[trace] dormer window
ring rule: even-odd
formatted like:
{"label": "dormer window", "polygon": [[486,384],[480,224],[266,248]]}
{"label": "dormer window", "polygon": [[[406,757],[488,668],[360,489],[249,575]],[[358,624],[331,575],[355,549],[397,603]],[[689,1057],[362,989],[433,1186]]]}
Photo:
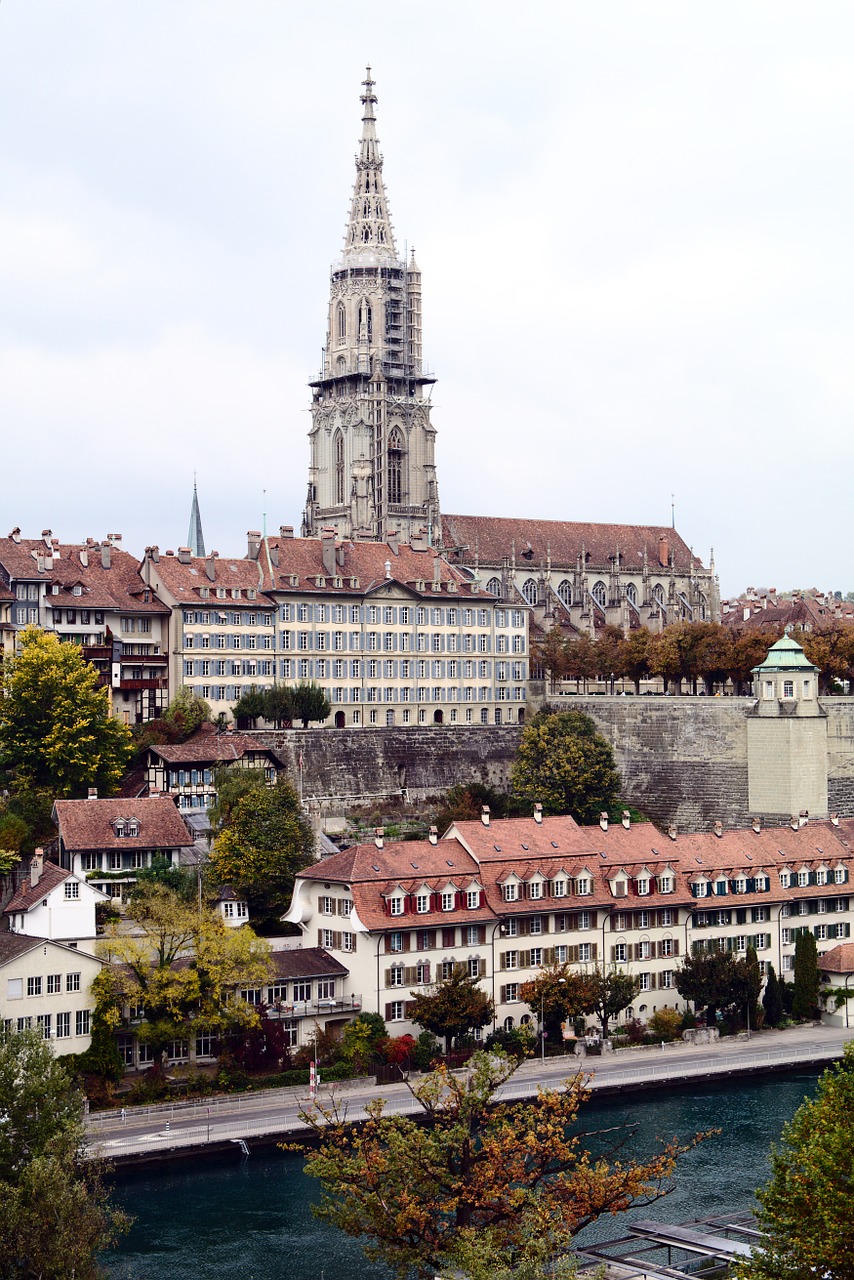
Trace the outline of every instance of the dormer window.
{"label": "dormer window", "polygon": [[755,877],[755,886],[756,890],[762,892],[767,891],[768,887],[768,879],[763,873]]}
{"label": "dormer window", "polygon": [[423,891],[416,895],[416,913],[422,914],[429,913],[430,909],[430,896],[429,892]]}
{"label": "dormer window", "polygon": [[789,870],[781,870],[780,875],[780,883],[782,888],[789,888],[791,885],[791,874]]}
{"label": "dormer window", "polygon": [[562,877],[558,877],[552,881],[552,896],[558,898],[566,896],[567,890],[567,883],[566,879]]}
{"label": "dormer window", "polygon": [[707,896],[708,888],[708,882],[704,880],[699,880],[694,883],[694,895],[698,898],[703,898]]}
{"label": "dormer window", "polygon": [[139,823],[134,819],[130,819],[127,825],[127,835],[130,837],[138,837],[139,833]]}
{"label": "dormer window", "polygon": [[639,877],[636,881],[636,891],[639,896],[648,896],[650,889],[650,881],[648,877]]}
{"label": "dormer window", "polygon": [[441,895],[441,908],[443,912],[449,912],[454,910],[456,899],[456,895],[454,891],[445,889]]}
{"label": "dormer window", "polygon": [[825,886],[828,882],[828,874],[827,869],[822,867],[815,872],[815,882],[817,886]]}
{"label": "dormer window", "polygon": [[506,883],[502,887],[503,900],[506,902],[513,902],[518,900],[518,885],[515,881]]}
{"label": "dormer window", "polygon": [[737,877],[734,882],[734,889],[737,894],[744,894],[747,890],[747,881],[745,877]]}
{"label": "dormer window", "polygon": [[668,894],[674,892],[675,885],[674,876],[667,874],[658,877],[657,884],[659,893]]}
{"label": "dormer window", "polygon": [[589,896],[592,892],[592,879],[587,875],[580,875],[575,882],[575,893],[581,896]]}
{"label": "dormer window", "polygon": [[476,888],[471,888],[467,891],[466,898],[466,904],[468,909],[473,910],[478,909],[480,905],[480,890]]}
{"label": "dormer window", "polygon": [[542,898],[543,885],[541,880],[530,881],[528,885],[528,895],[529,899],[538,899]]}
{"label": "dormer window", "polygon": [[404,898],[402,894],[392,896],[389,900],[389,911],[392,916],[399,916],[404,914]]}
{"label": "dormer window", "polygon": [[621,876],[610,881],[611,892],[614,897],[625,897],[628,893],[628,882],[626,876]]}
{"label": "dormer window", "polygon": [[727,878],[719,877],[714,884],[714,892],[716,896],[722,896],[727,894],[729,886]]}
{"label": "dormer window", "polygon": [[846,879],[846,869],[842,866],[837,866],[834,871],[834,883],[839,884],[845,883]]}
{"label": "dormer window", "polygon": [[797,877],[797,881],[798,887],[807,887],[809,884],[809,871],[805,869],[799,869]]}
{"label": "dormer window", "polygon": [[126,835],[126,830],[124,821],[119,819],[114,822],[113,826],[116,837],[122,838]]}

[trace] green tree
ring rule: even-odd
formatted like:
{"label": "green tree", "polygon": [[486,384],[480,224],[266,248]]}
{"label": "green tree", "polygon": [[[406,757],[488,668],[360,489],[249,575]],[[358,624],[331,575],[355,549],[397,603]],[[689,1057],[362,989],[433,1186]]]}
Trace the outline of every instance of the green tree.
{"label": "green tree", "polygon": [[212,720],[211,708],[208,702],[194,693],[190,687],[182,685],[162,717],[177,732],[177,741],[183,741],[194,733],[204,724]]}
{"label": "green tree", "polygon": [[315,840],[311,824],[302,812],[298,796],[287,779],[282,774],[273,787],[253,788],[236,801],[224,827],[216,838],[211,856],[212,869],[220,884],[230,884],[245,894],[254,918],[260,921],[279,918],[289,904],[296,874],[313,860]]}
{"label": "green tree", "polygon": [[379,1044],[389,1036],[385,1021],[379,1014],[369,1013],[361,1013],[344,1027],[341,1040],[342,1055],[346,1061],[351,1063],[356,1070],[365,1073],[369,1070],[371,1060],[377,1053]]}
{"label": "green tree", "polygon": [[103,1275],[96,1258],[129,1226],[127,1217],[110,1206],[101,1181],[97,1162],[79,1160],[83,1145],[82,1099],[39,1031],[13,1032],[0,1028],[0,1204],[0,1280],[95,1280]]}
{"label": "green tree", "polygon": [[322,687],[313,682],[301,682],[292,687],[292,701],[294,718],[302,720],[303,728],[308,728],[310,721],[320,722],[327,719],[331,711],[331,705]]}
{"label": "green tree", "polygon": [[537,718],[525,727],[511,775],[512,790],[520,803],[534,804],[541,801],[545,812],[555,814],[569,813],[582,825],[597,820],[600,812],[613,807],[619,793],[620,781],[611,747],[597,731],[594,723],[588,716],[576,711],[563,711]]}
{"label": "green tree", "polygon": [[784,1010],[780,981],[773,966],[769,964],[767,974],[765,990],[762,999],[766,1024],[771,1027],[778,1027],[783,1018]]}
{"label": "green tree", "polygon": [[753,955],[743,960],[736,960],[732,953],[718,950],[687,956],[675,976],[676,989],[682,997],[691,1001],[697,1010],[705,1010],[707,1024],[715,1025],[718,1011],[728,1011],[736,1018],[743,1022],[749,1002],[752,1025],[757,1023],[761,976],[755,951],[751,948]]}
{"label": "green tree", "polygon": [[216,832],[228,825],[232,821],[238,802],[253,793],[261,793],[267,788],[268,780],[263,768],[247,768],[237,765],[220,766],[214,770],[213,780],[216,799],[208,814],[212,829]]}
{"label": "green tree", "polygon": [[166,856],[159,854],[153,856],[150,866],[139,869],[136,873],[137,882],[136,891],[143,891],[150,883],[164,886],[185,900],[196,901],[199,891],[199,884],[196,872],[192,869],[174,865]]}
{"label": "green tree", "polygon": [[580,633],[576,638],[567,641],[565,675],[576,680],[586,690],[588,680],[596,677],[599,671],[599,658],[595,642],[585,633]]}
{"label": "green tree", "polygon": [[18,785],[30,788],[49,787],[55,797],[83,797],[90,786],[111,795],[118,786],[133,747],[129,730],[111,715],[108,690],[99,688],[97,671],[84,660],[77,645],[62,642],[54,635],[30,626],[19,634],[20,651],[3,662],[0,695],[0,764],[15,771]]}
{"label": "green tree", "polygon": [[620,969],[596,966],[586,971],[585,978],[588,988],[583,1011],[594,1014],[599,1020],[602,1030],[603,1040],[608,1038],[610,1021],[631,1004],[638,992],[638,980]]}
{"label": "green tree", "polygon": [[563,679],[567,673],[567,643],[565,634],[560,626],[555,625],[532,645],[532,664],[541,668],[548,676],[552,693],[557,683]]}
{"label": "green tree", "polygon": [[542,1013],[547,1040],[557,1043],[561,1043],[563,1023],[587,1011],[592,993],[592,986],[586,974],[566,963],[553,962],[542,967],[535,978],[528,980],[521,985],[519,992],[521,1000],[528,1005],[538,1021]]}
{"label": "green tree", "polygon": [[295,714],[292,690],[288,685],[276,684],[265,691],[263,715],[265,720],[273,724],[279,729],[289,726],[293,721]]}
{"label": "green tree", "polygon": [[432,986],[427,992],[413,993],[407,1016],[418,1025],[445,1039],[447,1053],[451,1052],[453,1042],[465,1036],[473,1030],[487,1025],[494,1017],[494,1006],[492,1000],[480,987],[477,978],[468,976],[463,965],[456,967],[449,978]]}
{"label": "green tree", "polygon": [[567,1253],[575,1234],[602,1215],[649,1204],[667,1194],[677,1158],[703,1137],[665,1144],[644,1163],[624,1157],[612,1164],[614,1149],[592,1160],[572,1131],[586,1094],[580,1074],[568,1081],[565,1091],[541,1091],[535,1103],[495,1103],[494,1093],[512,1076],[517,1064],[501,1052],[476,1052],[462,1078],[442,1067],[408,1087],[424,1112],[424,1117],[384,1116],[381,1098],[368,1104],[369,1120],[361,1126],[345,1125],[335,1107],[313,1109],[304,1115],[317,1133],[320,1148],[307,1152],[306,1171],[321,1181],[324,1195],[314,1214],[353,1236],[367,1238],[366,1254],[385,1263],[396,1277],[429,1277],[459,1265],[474,1243],[482,1243],[496,1275],[508,1268],[532,1276],[531,1265],[543,1265]]}
{"label": "green tree", "polygon": [[266,704],[265,693],[254,684],[247,689],[244,689],[240,697],[233,707],[233,716],[238,725],[242,728],[254,728],[258,719],[266,718]]}
{"label": "green tree", "polygon": [[794,1018],[800,1020],[813,1019],[818,1015],[818,1008],[820,981],[816,940],[812,933],[807,931],[799,934],[796,940],[794,962],[794,987],[792,1011]]}
{"label": "green tree", "polygon": [[820,1276],[840,1280],[854,1280],[854,1254],[851,1247],[851,1196],[854,1183],[854,1143],[851,1138],[851,1116],[854,1112],[854,1045],[847,1044],[842,1060],[827,1070],[820,1079],[815,1098],[806,1100],[783,1131],[781,1141],[771,1152],[771,1178],[766,1187],[758,1191],[757,1224],[762,1233],[762,1247],[733,1268],[737,1280],[817,1280]]}
{"label": "green tree", "polygon": [[246,926],[236,929],[228,927],[217,913],[184,900],[166,886],[154,883],[139,887],[132,900],[132,913],[142,932],[129,932],[125,925],[109,926],[98,950],[112,965],[100,973],[93,984],[100,1014],[117,1026],[122,1004],[142,1008],[144,1015],[139,1028],[139,1037],[153,1048],[155,1071],[162,1068],[162,1051],[172,1039],[185,1035],[191,1015],[195,1031],[221,1035],[258,1024],[257,1011],[236,997],[238,987],[260,985],[269,971],[268,945]]}

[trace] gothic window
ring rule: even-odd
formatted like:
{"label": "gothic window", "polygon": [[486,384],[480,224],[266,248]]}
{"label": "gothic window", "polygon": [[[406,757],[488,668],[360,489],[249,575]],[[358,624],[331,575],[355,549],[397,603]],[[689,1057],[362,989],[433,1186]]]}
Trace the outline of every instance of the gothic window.
{"label": "gothic window", "polygon": [[335,435],[334,448],[335,470],[335,498],[336,504],[343,504],[345,500],[345,475],[344,452],[344,443],[342,434],[339,430]]}
{"label": "gothic window", "polygon": [[634,583],[629,582],[626,587],[626,598],[631,605],[636,606],[637,604],[637,589]]}
{"label": "gothic window", "polygon": [[372,309],[370,303],[364,298],[359,305],[359,340],[371,342],[372,338]]}
{"label": "gothic window", "polygon": [[607,589],[605,583],[599,579],[594,586],[591,593],[594,600],[600,607],[604,608],[607,601]]}
{"label": "gothic window", "polygon": [[362,239],[364,243],[369,243],[372,238],[372,230],[370,226],[363,226],[362,233]]}
{"label": "gothic window", "polygon": [[697,606],[700,620],[707,620],[708,608],[707,599],[704,594],[700,593],[698,597],[698,604]]}
{"label": "gothic window", "polygon": [[346,338],[347,327],[346,322],[346,313],[344,305],[339,303],[337,310],[337,330],[339,342],[343,342]]}
{"label": "gothic window", "polygon": [[401,434],[397,428],[393,428],[389,435],[388,442],[388,460],[387,464],[388,476],[388,503],[398,504],[403,501],[403,440]]}
{"label": "gothic window", "polygon": [[570,607],[573,602],[572,584],[567,580],[563,580],[560,584],[558,588],[557,594],[565,606]]}
{"label": "gothic window", "polygon": [[538,592],[537,585],[534,579],[529,578],[522,586],[522,594],[527,603],[531,605],[536,605],[538,600]]}
{"label": "gothic window", "polygon": [[371,213],[371,208],[370,199],[365,199],[363,206],[363,217],[366,218],[370,217]]}
{"label": "gothic window", "polygon": [[665,592],[663,586],[657,583],[653,586],[652,595],[654,600],[659,606],[663,606],[665,602]]}
{"label": "gothic window", "polygon": [[488,582],[486,586],[486,592],[499,596],[500,596],[502,591],[500,580],[496,577],[492,577]]}
{"label": "gothic window", "polygon": [[344,356],[339,356],[336,361],[336,376],[344,376],[346,371],[346,362]]}

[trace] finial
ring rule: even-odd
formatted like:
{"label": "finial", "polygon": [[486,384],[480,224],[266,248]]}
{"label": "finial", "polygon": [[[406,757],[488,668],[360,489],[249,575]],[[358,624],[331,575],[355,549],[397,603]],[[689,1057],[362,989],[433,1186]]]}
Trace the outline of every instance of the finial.
{"label": "finial", "polygon": [[373,91],[375,83],[371,76],[371,68],[369,64],[366,68],[366,78],[362,83],[366,91],[361,96],[361,101],[365,109],[363,120],[374,119],[373,107],[376,103],[377,99]]}

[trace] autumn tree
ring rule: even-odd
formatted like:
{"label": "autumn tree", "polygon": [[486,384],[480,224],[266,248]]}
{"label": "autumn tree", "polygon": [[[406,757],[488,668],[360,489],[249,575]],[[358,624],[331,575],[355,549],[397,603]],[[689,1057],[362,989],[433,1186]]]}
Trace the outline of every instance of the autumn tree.
{"label": "autumn tree", "polygon": [[772,644],[783,634],[778,626],[771,629],[747,628],[735,633],[730,664],[730,675],[736,686],[737,693],[745,694],[752,681],[752,670],[764,661]]}
{"label": "autumn tree", "polygon": [[588,716],[576,711],[563,711],[538,717],[525,727],[511,775],[512,790],[519,802],[530,806],[537,802],[542,803],[545,812],[553,814],[570,813],[580,824],[590,823],[616,803],[620,784],[611,746],[597,731],[594,723]]}
{"label": "autumn tree", "polygon": [[162,718],[177,729],[178,740],[182,741],[190,736],[204,724],[210,722],[212,718],[210,705],[206,700],[195,694],[189,686],[181,686],[164,713]]}
{"label": "autumn tree", "polygon": [[635,693],[640,694],[640,681],[649,676],[650,647],[653,639],[652,634],[647,628],[642,627],[631,631],[622,641],[619,652],[619,672],[634,682]]}
{"label": "autumn tree", "polygon": [[551,1041],[560,1043],[563,1023],[573,1019],[586,1012],[590,1005],[592,987],[585,973],[566,962],[562,963],[553,962],[543,966],[534,978],[528,980],[521,985],[519,991],[520,1000],[527,1004],[537,1019],[542,1015],[547,1038]]}
{"label": "autumn tree", "polygon": [[211,856],[212,869],[220,884],[230,884],[246,896],[252,916],[260,921],[278,919],[290,902],[296,874],[311,862],[314,856],[315,840],[311,824],[302,812],[298,795],[285,776],[281,774],[275,785],[252,788],[237,800],[215,841]]}
{"label": "autumn tree", "polygon": [[89,787],[97,787],[101,793],[111,794],[117,789],[133,747],[129,730],[111,715],[108,689],[99,688],[97,671],[84,660],[77,645],[61,642],[56,636],[30,626],[18,634],[19,652],[3,661],[0,694],[0,764],[14,771],[17,786],[50,789],[55,797],[75,798],[85,796]]}
{"label": "autumn tree", "polygon": [[532,666],[541,668],[548,677],[552,693],[557,685],[567,674],[568,666],[566,637],[562,627],[555,625],[539,639],[532,643],[531,650]]}
{"label": "autumn tree", "polygon": [[162,1052],[171,1040],[185,1037],[190,1017],[195,1031],[221,1035],[257,1024],[257,1011],[238,998],[237,988],[260,985],[269,973],[268,945],[247,926],[231,929],[216,912],[186,901],[162,884],[139,886],[130,903],[131,915],[141,927],[140,932],[129,932],[125,926],[108,926],[98,952],[111,962],[93,982],[100,1013],[112,1009],[115,1023],[122,1005],[137,1007],[144,1012],[138,1034],[152,1049],[155,1069],[162,1067]]}
{"label": "autumn tree", "polygon": [[532,1262],[544,1264],[568,1252],[575,1234],[602,1215],[650,1204],[669,1192],[677,1158],[705,1136],[666,1143],[646,1162],[615,1155],[613,1148],[595,1159],[586,1152],[582,1135],[572,1132],[587,1094],[580,1074],[567,1082],[566,1091],[540,1091],[535,1103],[496,1103],[495,1094],[511,1077],[517,1064],[499,1052],[477,1052],[461,1078],[443,1066],[408,1087],[424,1114],[420,1117],[385,1116],[382,1098],[369,1103],[367,1123],[347,1126],[333,1104],[303,1114],[318,1136],[319,1148],[306,1153],[306,1172],[320,1180],[324,1195],[314,1214],[354,1237],[367,1238],[366,1255],[387,1265],[395,1277],[430,1277],[460,1267],[475,1241],[483,1244],[496,1275],[506,1268],[530,1277]]}
{"label": "autumn tree", "polygon": [[599,659],[595,643],[587,633],[581,633],[567,642],[565,676],[574,679],[586,690],[588,680],[595,678],[599,672]]}
{"label": "autumn tree", "polygon": [[331,710],[331,705],[322,687],[315,682],[304,682],[297,683],[291,690],[293,713],[293,718],[301,720],[304,728],[308,728],[310,721],[320,722],[324,721],[329,717]]}
{"label": "autumn tree", "polygon": [[594,966],[585,972],[585,981],[587,990],[583,1012],[590,1013],[597,1017],[601,1025],[603,1040],[608,1038],[610,1021],[615,1018],[632,1003],[639,990],[637,979],[617,967]]}
{"label": "autumn tree", "polygon": [[612,624],[605,624],[598,633],[595,644],[598,672],[606,679],[621,675],[624,639],[622,628]]}
{"label": "autumn tree", "polygon": [[794,1018],[803,1020],[816,1018],[818,1011],[820,980],[816,939],[810,931],[800,932],[796,940],[794,960],[794,988],[792,1010]]}
{"label": "autumn tree", "polygon": [[101,1181],[97,1162],[80,1160],[85,1138],[82,1099],[39,1030],[16,1032],[0,1027],[0,1240],[0,1280],[98,1280],[103,1274],[96,1259],[129,1225],[128,1219],[110,1204]]}
{"label": "autumn tree", "polygon": [[447,1053],[451,1052],[453,1042],[467,1035],[473,1030],[486,1025],[494,1019],[494,1006],[492,1000],[479,986],[478,979],[467,974],[463,966],[458,966],[447,979],[417,993],[413,992],[407,1016],[418,1025],[445,1039]]}
{"label": "autumn tree", "polygon": [[854,1045],[847,1044],[842,1058],[821,1076],[815,1098],[804,1101],[789,1124],[784,1127],[780,1143],[771,1150],[771,1179],[758,1193],[757,1224],[762,1234],[761,1246],[735,1265],[733,1273],[737,1280],[816,1280],[819,1276],[840,1280],[854,1280],[854,1255],[851,1248],[851,1190],[854,1185],[854,1144],[851,1139],[851,1116],[854,1112]]}

